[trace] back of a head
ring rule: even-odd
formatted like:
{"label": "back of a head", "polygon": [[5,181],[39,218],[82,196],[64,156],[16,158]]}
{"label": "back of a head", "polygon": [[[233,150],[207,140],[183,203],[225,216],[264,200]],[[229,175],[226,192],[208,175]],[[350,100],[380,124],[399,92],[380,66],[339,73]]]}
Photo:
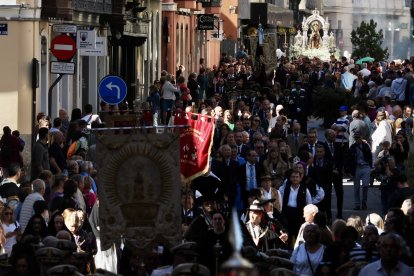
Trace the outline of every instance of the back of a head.
{"label": "back of a head", "polygon": [[34,203],[33,208],[35,214],[41,214],[46,210],[48,210],[48,206],[46,202],[46,201],[43,200],[39,200]]}
{"label": "back of a head", "polygon": [[308,214],[312,213],[316,213],[314,214],[318,213],[319,210],[317,206],[313,204],[309,204],[305,206],[304,209],[304,213],[308,213]]}
{"label": "back of a head", "polygon": [[366,222],[365,220],[366,225],[372,224],[373,225],[378,228],[382,230],[384,229],[384,222],[381,216],[376,213],[370,213],[366,218]]}
{"label": "back of a head", "polygon": [[9,126],[5,126],[4,128],[3,126],[3,133],[6,135],[11,135],[11,131],[12,132]]}
{"label": "back of a head", "polygon": [[320,227],[322,229],[326,228],[327,224],[327,218],[325,213],[323,212],[319,212],[315,214],[314,219],[314,223]]}
{"label": "back of a head", "polygon": [[359,235],[357,230],[352,226],[346,226],[344,230],[342,231],[341,236],[341,240],[344,241],[348,239],[352,239],[353,241],[357,241],[359,239]]}
{"label": "back of a head", "polygon": [[39,175],[39,179],[43,179],[41,180],[45,181],[52,177],[53,175],[53,173],[49,170],[43,170]]}
{"label": "back of a head", "polygon": [[77,184],[73,179],[69,179],[65,181],[64,186],[64,196],[68,196],[69,197],[73,195],[74,195],[77,190]]}
{"label": "back of a head", "polygon": [[44,128],[40,128],[39,131],[39,140],[42,140],[46,138],[48,134],[49,131],[48,128],[42,127]]}
{"label": "back of a head", "polygon": [[16,163],[11,163],[8,167],[8,173],[10,177],[12,177],[16,176],[21,169],[20,166],[20,164]]}
{"label": "back of a head", "polygon": [[33,191],[34,192],[36,192],[40,193],[40,192],[45,190],[45,182],[41,179],[35,179],[35,181],[34,179],[32,183]]}
{"label": "back of a head", "polygon": [[360,114],[359,110],[354,110],[352,113],[352,118],[357,118],[361,115]]}
{"label": "back of a head", "polygon": [[57,117],[53,120],[53,126],[54,128],[58,128],[62,125],[62,121],[61,118]]}
{"label": "back of a head", "polygon": [[88,113],[92,113],[93,108],[91,104],[87,104],[84,106],[85,112],[85,113],[90,114]]}
{"label": "back of a head", "polygon": [[91,170],[93,167],[93,163],[90,161],[83,161],[81,164],[80,168],[80,172],[88,172],[90,168]]}

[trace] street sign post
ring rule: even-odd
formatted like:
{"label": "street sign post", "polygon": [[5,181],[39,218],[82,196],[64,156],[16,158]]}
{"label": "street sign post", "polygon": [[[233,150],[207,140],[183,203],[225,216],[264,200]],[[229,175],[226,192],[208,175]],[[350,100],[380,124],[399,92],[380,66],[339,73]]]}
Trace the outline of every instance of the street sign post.
{"label": "street sign post", "polygon": [[76,43],[74,39],[68,35],[63,34],[55,37],[51,42],[51,51],[54,56],[60,61],[68,61],[72,59],[76,52]]}
{"label": "street sign post", "polygon": [[67,74],[74,75],[75,73],[75,64],[72,62],[60,62],[52,61],[50,67],[51,73],[56,74]]}
{"label": "street sign post", "polygon": [[127,88],[126,84],[123,79],[117,76],[109,75],[100,80],[99,87],[98,86],[99,94],[100,96],[103,101],[109,104],[114,105],[121,103],[126,97],[127,93]]}

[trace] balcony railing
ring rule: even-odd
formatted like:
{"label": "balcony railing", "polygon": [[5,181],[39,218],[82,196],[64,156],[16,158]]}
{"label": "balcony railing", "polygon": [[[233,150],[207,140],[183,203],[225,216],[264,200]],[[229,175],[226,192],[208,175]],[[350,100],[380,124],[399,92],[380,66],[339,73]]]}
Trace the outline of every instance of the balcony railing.
{"label": "balcony railing", "polygon": [[112,13],[112,1],[110,0],[72,0],[72,4],[73,10],[80,11],[85,11],[95,13]]}
{"label": "balcony railing", "polygon": [[204,0],[200,1],[197,1],[202,3],[202,7],[204,8],[207,7],[221,7],[221,0]]}

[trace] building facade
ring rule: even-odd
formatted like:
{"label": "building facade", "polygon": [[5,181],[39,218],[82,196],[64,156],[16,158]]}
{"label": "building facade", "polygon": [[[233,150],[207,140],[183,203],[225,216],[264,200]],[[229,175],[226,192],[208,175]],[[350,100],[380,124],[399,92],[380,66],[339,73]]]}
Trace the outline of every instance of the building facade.
{"label": "building facade", "polygon": [[359,26],[362,21],[369,22],[372,18],[378,25],[377,29],[383,29],[384,39],[384,47],[388,47],[390,55],[389,59],[404,59],[414,53],[412,35],[412,19],[410,15],[411,0],[397,0],[391,1],[369,0],[354,0],[350,1],[344,0],[325,0],[323,9],[324,15],[328,17],[331,28],[337,36],[337,47],[342,55],[347,53],[352,54],[351,32]]}
{"label": "building facade", "polygon": [[[126,100],[131,108],[135,98],[145,98],[150,84],[159,77],[161,69],[161,2],[149,0],[140,2],[127,0],[122,1],[106,0],[93,1],[85,0],[64,1],[60,0],[31,0],[27,1],[7,0],[0,8],[0,54],[2,74],[0,76],[0,101],[4,104],[0,114],[0,126],[8,125],[13,129],[19,129],[23,136],[30,136],[33,131],[34,114],[42,111],[54,118],[58,116],[58,110],[63,108],[70,112],[75,107],[81,108],[87,103],[91,103],[97,113],[99,105],[98,85],[101,79],[108,74],[117,75],[123,78],[127,85],[127,96]],[[61,62],[50,52],[52,40],[59,35],[68,35],[75,41],[80,31],[90,34],[99,41],[103,49],[88,51],[78,49],[70,62],[74,64],[74,72],[60,75],[52,65],[52,62]]]}

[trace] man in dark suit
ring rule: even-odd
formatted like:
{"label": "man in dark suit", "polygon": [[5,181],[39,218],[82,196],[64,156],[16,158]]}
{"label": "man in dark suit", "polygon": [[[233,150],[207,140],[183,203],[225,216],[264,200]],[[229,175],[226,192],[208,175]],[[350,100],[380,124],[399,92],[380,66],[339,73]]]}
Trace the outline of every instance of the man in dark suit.
{"label": "man in dark suit", "polygon": [[240,188],[241,192],[241,198],[245,206],[249,206],[247,204],[247,197],[249,190],[256,189],[260,187],[260,177],[264,174],[264,169],[263,165],[257,162],[257,154],[255,150],[248,150],[246,157],[246,163],[238,167],[237,175]]}
{"label": "man in dark suit", "polygon": [[215,93],[218,93],[223,96],[226,92],[227,89],[226,86],[225,80],[222,78],[220,78],[217,83],[215,91]]}
{"label": "man in dark suit", "polygon": [[320,212],[326,213],[326,216],[329,223],[332,220],[331,205],[332,181],[332,172],[333,170],[332,161],[325,156],[325,149],[324,145],[320,144],[316,146],[316,152],[310,177],[321,187],[323,188],[325,195],[322,201],[318,205]]}
{"label": "man in dark suit", "polygon": [[220,178],[223,185],[224,193],[227,198],[228,204],[233,208],[237,192],[237,170],[239,165],[237,161],[231,159],[231,148],[228,144],[220,146],[220,151],[222,158],[219,162],[217,159],[214,163],[214,171],[212,170],[216,175]]}
{"label": "man in dark suit", "polygon": [[316,146],[320,144],[321,145],[323,145],[323,143],[317,140],[317,130],[314,128],[313,128],[308,131],[307,139],[307,143],[305,143],[301,146],[300,147],[298,152],[300,152],[303,150],[305,150],[309,152],[314,156],[315,156],[316,150]]}
{"label": "man in dark suit", "polygon": [[298,123],[294,123],[292,129],[293,132],[292,133],[287,135],[287,142],[291,150],[291,152],[293,156],[297,156],[299,151],[299,149],[304,142],[306,134],[300,133],[301,125]]}
{"label": "man in dark suit", "polygon": [[[249,138],[249,133],[246,131],[235,132],[235,138],[236,144],[238,151],[238,155],[244,158],[246,158],[247,153],[250,149],[249,144],[248,146]],[[244,142],[248,141],[247,142],[247,143]]]}
{"label": "man in dark suit", "polygon": [[336,132],[332,129],[326,129],[325,134],[326,142],[324,143],[325,147],[325,157],[331,160],[333,165],[332,170],[333,168],[332,175],[332,180],[336,195],[337,201],[337,213],[336,217],[342,220],[343,198],[344,194],[343,183],[343,173],[345,150],[349,147],[341,142],[336,142]]}

